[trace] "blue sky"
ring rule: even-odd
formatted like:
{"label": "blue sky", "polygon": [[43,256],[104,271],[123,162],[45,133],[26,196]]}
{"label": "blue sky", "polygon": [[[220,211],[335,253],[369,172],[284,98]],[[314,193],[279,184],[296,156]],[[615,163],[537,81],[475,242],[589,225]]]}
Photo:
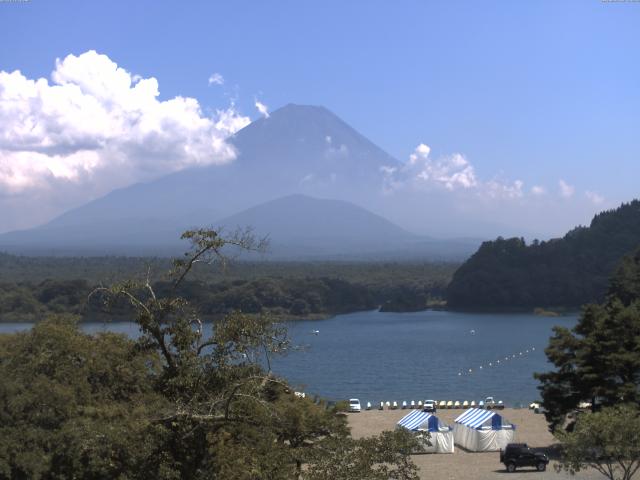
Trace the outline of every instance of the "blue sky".
{"label": "blue sky", "polygon": [[[24,3],[0,3],[0,69],[9,72],[19,69],[26,78],[50,77],[56,59],[94,49],[131,73],[158,79],[161,100],[179,95],[196,98],[205,111],[226,108],[233,99],[239,112],[254,118],[260,116],[253,105],[256,99],[273,109],[290,102],[326,106],[397,158],[406,161],[418,144],[427,143],[435,157],[460,152],[472,163],[478,176],[523,181],[527,189],[537,185],[549,192],[558,191],[560,178],[574,188],[576,197],[589,190],[603,199],[592,211],[637,197],[640,168],[639,114],[640,110],[640,3],[588,1],[473,2],[377,1],[343,2],[279,1],[185,2],[135,1],[89,2],[32,0]],[[207,82],[214,72],[223,76],[224,85]]]}

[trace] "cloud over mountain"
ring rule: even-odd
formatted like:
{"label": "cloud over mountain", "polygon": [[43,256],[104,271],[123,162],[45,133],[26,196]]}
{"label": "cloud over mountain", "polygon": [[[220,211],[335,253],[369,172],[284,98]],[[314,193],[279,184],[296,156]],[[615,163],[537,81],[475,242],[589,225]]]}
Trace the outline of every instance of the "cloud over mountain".
{"label": "cloud over mountain", "polygon": [[267,105],[259,101],[259,100],[255,99],[254,105],[261,115],[265,118],[269,118],[270,116]]}
{"label": "cloud over mountain", "polygon": [[115,188],[192,166],[220,164],[233,160],[237,152],[225,139],[251,121],[237,112],[233,105],[210,118],[204,115],[197,99],[179,96],[165,100],[159,100],[159,86],[156,78],[141,78],[119,66],[107,56],[91,50],[78,56],[72,55],[57,60],[49,82],[46,78],[29,79],[19,71],[0,71],[0,205],[12,196],[12,204],[20,205],[20,195],[65,205],[70,196],[85,201]]}
{"label": "cloud over mountain", "polygon": [[382,167],[381,171],[385,177],[385,185],[387,192],[408,188],[419,191],[440,191],[453,193],[457,192],[469,194],[489,199],[519,198],[523,196],[523,182],[519,180],[511,181],[506,181],[496,178],[484,181],[478,178],[474,167],[465,156],[459,153],[433,158],[431,154],[431,148],[423,143],[416,147],[406,163],[399,167]]}
{"label": "cloud over mountain", "polygon": [[238,114],[233,108],[217,112],[215,118],[204,117],[197,99],[177,97],[162,101],[158,99],[159,87],[156,78],[141,78],[120,67],[107,56],[89,51],[78,56],[70,55],[56,63],[50,82],[45,78],[29,79],[19,71],[0,71],[0,192],[5,195],[19,193],[27,189],[44,188],[54,180],[96,183],[96,176],[103,176],[110,184],[101,186],[107,189],[126,183],[194,165],[222,163],[232,160],[235,155],[233,148],[225,142],[226,137],[249,123],[249,119]]}

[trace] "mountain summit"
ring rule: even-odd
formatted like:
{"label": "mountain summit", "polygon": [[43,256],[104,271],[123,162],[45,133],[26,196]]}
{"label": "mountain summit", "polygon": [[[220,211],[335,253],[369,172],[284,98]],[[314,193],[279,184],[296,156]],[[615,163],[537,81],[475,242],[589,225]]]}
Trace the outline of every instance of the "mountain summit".
{"label": "mountain summit", "polygon": [[283,174],[293,184],[306,185],[340,183],[348,182],[352,186],[356,186],[360,182],[380,179],[380,168],[384,166],[396,166],[399,162],[374,144],[324,107],[289,104],[272,113],[268,118],[261,118],[238,132],[230,141],[239,151],[238,164],[248,167],[269,170],[275,166],[279,167],[278,175]]}

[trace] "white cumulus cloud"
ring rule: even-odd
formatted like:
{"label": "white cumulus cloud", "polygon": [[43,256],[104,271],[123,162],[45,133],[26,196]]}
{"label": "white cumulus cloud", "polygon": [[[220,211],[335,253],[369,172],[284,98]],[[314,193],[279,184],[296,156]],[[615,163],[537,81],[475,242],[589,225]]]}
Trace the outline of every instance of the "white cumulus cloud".
{"label": "white cumulus cloud", "polygon": [[543,186],[535,185],[531,187],[531,193],[534,195],[539,196],[544,195],[546,194],[546,190]]}
{"label": "white cumulus cloud", "polygon": [[477,185],[477,181],[474,169],[462,154],[457,153],[434,160],[430,156],[430,147],[425,144],[420,144],[410,156],[408,164],[417,178],[425,182],[437,185],[442,186],[449,190],[455,190],[461,188],[468,189]]}
{"label": "white cumulus cloud", "polygon": [[228,136],[249,123],[249,119],[238,114],[233,105],[210,118],[204,115],[196,99],[178,96],[164,101],[159,100],[159,87],[156,78],[142,78],[127,71],[109,58],[94,51],[88,51],[78,56],[72,55],[57,60],[49,82],[46,78],[29,79],[19,71],[0,71],[0,195],[15,194],[28,189],[45,188],[57,180],[79,183],[90,183],[101,192],[129,183],[195,165],[221,164],[234,159],[235,151],[225,140]]}
{"label": "white cumulus cloud", "polygon": [[573,196],[575,192],[575,187],[560,179],[558,183],[559,187],[560,195],[565,198],[569,198]]}
{"label": "white cumulus cloud", "polygon": [[223,85],[224,83],[224,78],[220,73],[214,72],[216,73],[211,74],[208,80],[208,84],[211,85]]}
{"label": "white cumulus cloud", "polygon": [[463,154],[456,153],[435,158],[431,158],[431,147],[421,142],[409,157],[408,162],[399,167],[380,167],[384,178],[384,192],[389,193],[404,188],[411,188],[416,190],[439,191],[471,195],[477,198],[494,199],[516,199],[524,196],[524,183],[520,180],[508,181],[497,178],[486,181],[481,180],[477,175],[474,167]]}
{"label": "white cumulus cloud", "polygon": [[255,106],[258,111],[266,118],[269,118],[270,114],[269,116],[268,106],[265,104],[256,99],[255,100]]}
{"label": "white cumulus cloud", "polygon": [[117,188],[192,166],[222,164],[233,160],[237,152],[225,139],[250,122],[249,118],[239,114],[233,105],[210,116],[205,115],[196,99],[178,96],[164,100],[159,100],[159,84],[155,77],[143,78],[128,71],[106,56],[91,50],[77,56],[71,55],[57,60],[50,78],[29,78],[19,71],[0,71],[0,210],[7,212],[0,219],[0,231],[15,228],[24,228],[45,221],[67,209],[77,206]]}
{"label": "white cumulus cloud", "polygon": [[434,159],[430,155],[431,150],[429,146],[423,143],[418,145],[410,156],[408,162],[399,168],[391,167],[382,167],[381,171],[385,178],[385,187],[387,191],[409,186],[420,189],[427,188],[440,188],[450,191],[474,188],[478,183],[473,166],[459,153]]}

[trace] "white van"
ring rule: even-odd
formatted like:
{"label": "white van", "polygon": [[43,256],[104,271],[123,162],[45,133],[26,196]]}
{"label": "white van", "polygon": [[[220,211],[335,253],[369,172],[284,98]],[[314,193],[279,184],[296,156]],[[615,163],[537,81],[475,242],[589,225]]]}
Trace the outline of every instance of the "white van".
{"label": "white van", "polygon": [[359,399],[350,399],[349,402],[349,412],[361,412],[361,407]]}

